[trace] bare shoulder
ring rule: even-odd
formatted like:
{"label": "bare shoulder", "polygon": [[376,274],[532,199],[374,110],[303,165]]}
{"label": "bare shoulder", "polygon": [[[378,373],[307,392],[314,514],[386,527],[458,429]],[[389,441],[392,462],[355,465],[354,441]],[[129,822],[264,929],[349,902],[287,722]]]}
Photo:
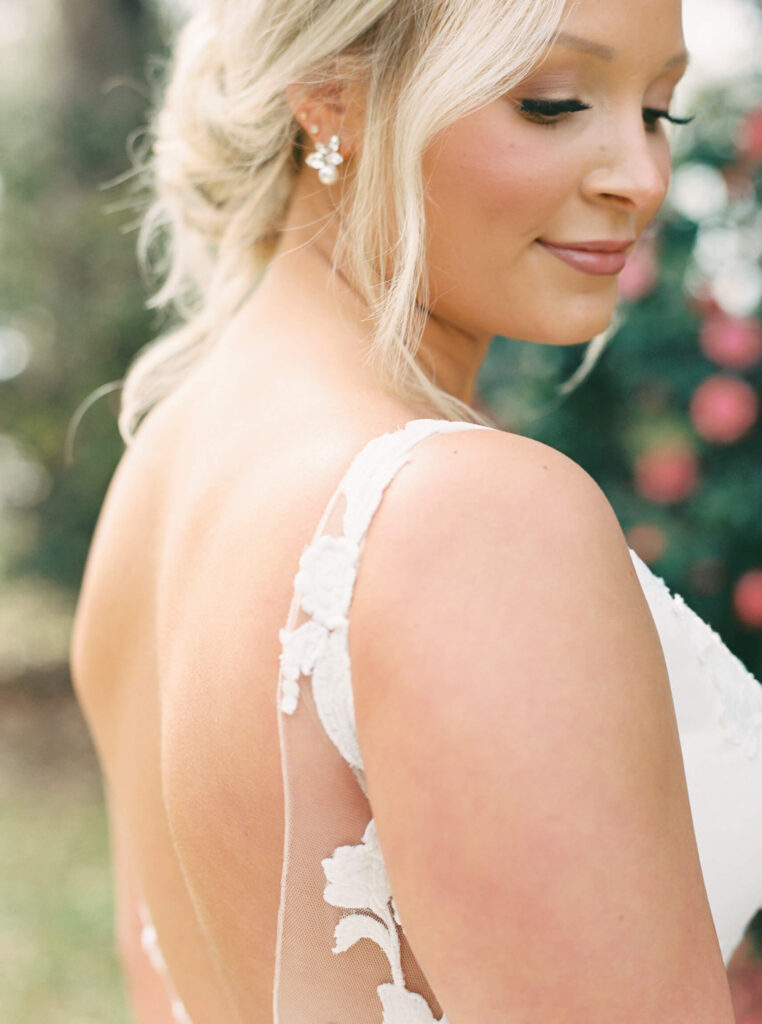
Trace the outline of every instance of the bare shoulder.
{"label": "bare shoulder", "polygon": [[411,944],[449,1019],[490,1021],[563,1019],[570,1024],[659,1021],[730,1024],[733,1016],[698,859],[666,666],[655,626],[615,514],[598,485],[575,462],[537,442],[484,430],[428,438],[391,485],[370,527],[357,580],[350,630],[356,716],[370,799],[398,910]]}
{"label": "bare shoulder", "polygon": [[[462,678],[478,678],[481,699],[486,703],[535,698],[539,681],[547,688],[542,696],[576,716],[581,700],[599,701],[599,686],[611,688],[612,680],[649,677],[666,700],[668,681],[658,636],[617,517],[601,488],[584,469],[559,451],[531,439],[495,431],[467,431],[432,437],[415,447],[410,464],[400,471],[382,501],[368,531],[352,607],[352,656],[360,728],[365,713],[380,722],[382,706],[392,715],[419,696],[426,701],[426,687],[459,686]],[[575,689],[562,692],[578,706],[566,704],[555,681],[576,671]],[[597,674],[590,669],[604,660],[608,671]],[[461,713],[480,715],[471,702]]]}
{"label": "bare shoulder", "polygon": [[[405,618],[419,614],[430,618],[444,612],[443,594],[450,592],[453,608],[466,602],[468,618],[495,620],[496,614],[531,613],[532,606],[522,600],[533,592],[545,595],[535,610],[544,619],[552,613],[547,591],[572,591],[580,597],[602,585],[635,603],[643,600],[625,538],[612,507],[598,484],[584,469],[561,452],[533,439],[492,430],[473,430],[432,436],[414,448],[411,461],[394,479],[372,521],[359,574],[352,614],[355,625],[365,616],[401,613],[400,593],[406,593]],[[510,609],[511,599],[519,601],[521,608]],[[429,582],[430,590],[421,588],[424,580]]]}

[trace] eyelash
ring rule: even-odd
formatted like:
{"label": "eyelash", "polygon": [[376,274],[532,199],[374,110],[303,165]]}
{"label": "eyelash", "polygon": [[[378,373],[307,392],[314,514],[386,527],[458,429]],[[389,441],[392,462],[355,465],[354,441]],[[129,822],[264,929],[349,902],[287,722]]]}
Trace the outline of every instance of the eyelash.
{"label": "eyelash", "polygon": [[[584,111],[591,109],[590,105],[577,100],[561,100],[557,101],[525,99],[521,101],[519,109],[537,124],[552,125],[556,123],[555,119],[566,114]],[[643,117],[649,131],[654,131],[659,120],[664,119],[675,125],[686,125],[693,121],[694,117],[683,118],[675,117],[665,110],[654,108],[643,108]]]}

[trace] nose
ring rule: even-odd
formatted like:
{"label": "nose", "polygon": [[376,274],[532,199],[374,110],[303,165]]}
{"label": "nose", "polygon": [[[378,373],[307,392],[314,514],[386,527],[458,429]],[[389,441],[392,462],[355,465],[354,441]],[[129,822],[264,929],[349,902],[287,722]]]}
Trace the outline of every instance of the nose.
{"label": "nose", "polygon": [[583,181],[583,190],[588,198],[616,204],[632,213],[644,215],[649,218],[655,214],[665,199],[670,177],[670,160],[669,143],[663,131],[647,132],[640,113],[637,120],[620,121],[600,143],[591,160],[590,169]]}

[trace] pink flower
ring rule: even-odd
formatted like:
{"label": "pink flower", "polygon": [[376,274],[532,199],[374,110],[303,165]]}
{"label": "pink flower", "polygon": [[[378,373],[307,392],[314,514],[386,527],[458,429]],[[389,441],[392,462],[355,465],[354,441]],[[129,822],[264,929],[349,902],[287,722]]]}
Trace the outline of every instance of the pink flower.
{"label": "pink flower", "polygon": [[741,123],[738,138],[738,147],[743,156],[754,163],[762,162],[762,108],[756,108],[748,112]]}
{"label": "pink flower", "polygon": [[669,504],[681,501],[690,495],[699,483],[698,464],[692,448],[685,441],[673,439],[657,443],[637,457],[635,465],[635,484],[638,491],[643,497],[660,504]]}
{"label": "pink flower", "polygon": [[703,322],[699,334],[700,347],[707,358],[722,366],[738,369],[747,368],[753,366],[762,359],[762,323],[753,318],[736,318],[719,313],[708,316]]}
{"label": "pink flower", "polygon": [[690,415],[696,431],[707,441],[723,444],[735,443],[747,434],[758,420],[759,402],[756,392],[748,382],[728,375],[715,374],[702,382],[696,389],[690,402]]}
{"label": "pink flower", "polygon": [[762,568],[746,571],[736,582],[733,593],[733,604],[736,615],[743,624],[755,629],[762,629]]}
{"label": "pink flower", "polygon": [[665,553],[667,541],[664,531],[658,526],[652,523],[643,522],[635,525],[628,530],[626,536],[628,544],[640,557],[646,564],[650,564],[658,560]]}

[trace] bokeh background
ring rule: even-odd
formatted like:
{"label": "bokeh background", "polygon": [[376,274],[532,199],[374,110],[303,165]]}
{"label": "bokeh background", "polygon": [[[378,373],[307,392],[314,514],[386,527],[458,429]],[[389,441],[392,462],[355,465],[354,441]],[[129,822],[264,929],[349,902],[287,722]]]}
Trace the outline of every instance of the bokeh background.
{"label": "bokeh background", "polygon": [[[78,406],[94,389],[121,378],[132,357],[164,324],[146,305],[148,292],[134,257],[136,216],[130,180],[119,182],[146,141],[143,125],[162,81],[170,40],[193,0],[0,0],[0,977],[0,1020],[9,1024],[125,1024],[130,1018],[113,948],[111,882],[102,794],[93,752],[71,693],[67,664],[70,625],[86,553],[102,497],[123,448],[116,426],[117,392],[106,394],[84,413],[67,460],[67,434]],[[569,389],[586,351],[496,339],[480,376],[479,398],[505,426],[555,446],[584,466],[606,491],[633,548],[720,633],[730,648],[762,679],[762,62],[762,5],[756,0],[686,0],[686,38],[694,61],[673,110],[696,120],[674,134],[675,176],[663,214],[622,275],[619,327],[581,387]]]}

